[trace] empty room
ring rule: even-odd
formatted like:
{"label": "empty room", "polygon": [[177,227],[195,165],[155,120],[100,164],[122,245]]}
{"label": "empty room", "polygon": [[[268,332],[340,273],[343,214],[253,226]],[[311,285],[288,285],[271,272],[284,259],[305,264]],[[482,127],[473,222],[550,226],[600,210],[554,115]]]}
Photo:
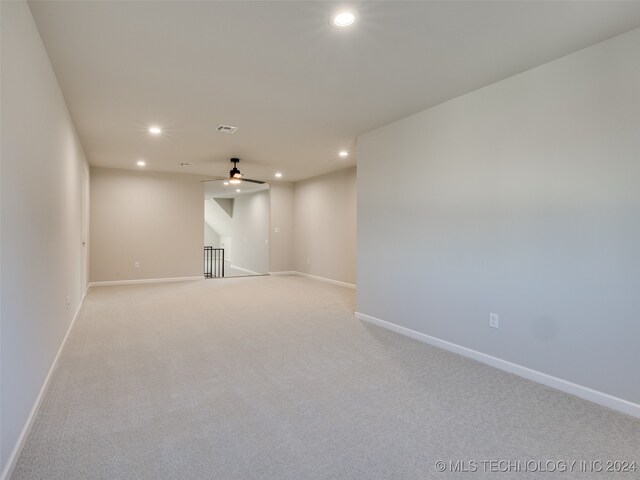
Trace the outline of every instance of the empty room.
{"label": "empty room", "polygon": [[0,5],[0,480],[173,479],[385,479],[491,478],[640,478],[640,1],[113,1],[1,0]]}

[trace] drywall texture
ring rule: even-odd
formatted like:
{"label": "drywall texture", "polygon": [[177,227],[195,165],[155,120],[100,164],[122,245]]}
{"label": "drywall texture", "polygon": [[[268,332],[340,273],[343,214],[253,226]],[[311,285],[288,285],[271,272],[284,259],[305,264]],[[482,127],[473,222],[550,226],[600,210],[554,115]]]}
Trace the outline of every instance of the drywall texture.
{"label": "drywall texture", "polygon": [[85,290],[82,280],[82,260],[81,207],[83,172],[88,169],[82,149],[55,76],[26,2],[0,2],[2,25],[0,42],[2,63],[0,84],[1,110],[0,127],[2,170],[0,191],[2,208],[0,217],[2,254],[1,280],[0,417],[0,470],[4,470],[22,431]]}
{"label": "drywall texture", "polygon": [[269,223],[270,213],[269,190],[265,190],[252,194],[237,196],[234,201],[231,228],[232,232],[231,239],[232,248],[229,259],[232,266],[256,273],[269,273]]}
{"label": "drywall texture", "polygon": [[[203,225],[204,213],[203,188],[199,176],[100,168],[91,168],[91,227],[90,278],[92,282],[199,276],[203,274]],[[136,269],[135,262],[140,262],[140,267]]]}
{"label": "drywall texture", "polygon": [[205,225],[209,227],[219,237],[231,237],[231,230],[233,210],[233,199],[218,199],[208,198],[204,200],[204,215]]}
{"label": "drywall texture", "polygon": [[296,271],[352,284],[356,284],[355,265],[356,233],[356,168],[347,169],[296,183],[294,187],[294,267]]}
{"label": "drywall texture", "polygon": [[[215,248],[218,248],[220,244],[220,237],[216,231],[205,221],[204,226],[204,246],[211,246]],[[205,206],[206,208],[206,203]]]}
{"label": "drywall texture", "polygon": [[293,184],[289,182],[273,182],[270,187],[271,209],[270,248],[270,263],[269,268],[271,272],[288,272],[293,270],[294,230],[293,216],[294,194]]}
{"label": "drywall texture", "polygon": [[[358,311],[385,320],[640,404],[640,359],[638,352],[640,298],[637,291],[640,280],[640,197],[639,180],[640,125],[640,30],[635,30],[358,137]],[[489,311],[500,314],[500,329],[488,328]]]}

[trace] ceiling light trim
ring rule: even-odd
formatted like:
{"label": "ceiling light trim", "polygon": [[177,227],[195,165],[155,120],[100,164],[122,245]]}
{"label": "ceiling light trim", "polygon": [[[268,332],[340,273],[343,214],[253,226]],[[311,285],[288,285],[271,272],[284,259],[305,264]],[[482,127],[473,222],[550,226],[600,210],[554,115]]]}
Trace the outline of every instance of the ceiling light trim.
{"label": "ceiling light trim", "polygon": [[357,15],[355,11],[351,10],[344,9],[336,11],[332,14],[329,20],[330,25],[335,28],[342,29],[351,26],[356,23],[357,19]]}

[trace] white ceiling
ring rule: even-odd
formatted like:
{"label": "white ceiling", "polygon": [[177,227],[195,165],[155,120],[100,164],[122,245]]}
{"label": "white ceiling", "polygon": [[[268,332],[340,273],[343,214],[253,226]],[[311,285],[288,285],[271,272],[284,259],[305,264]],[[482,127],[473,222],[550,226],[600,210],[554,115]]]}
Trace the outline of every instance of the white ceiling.
{"label": "white ceiling", "polygon": [[[225,176],[229,169],[229,156],[241,157],[240,170],[250,178],[270,180],[277,169],[285,174],[282,180],[297,180],[354,165],[355,155],[343,160],[336,154],[341,148],[354,152],[357,135],[626,31],[640,26],[640,2],[589,1],[549,2],[427,2],[375,1],[351,3],[359,13],[359,22],[347,31],[329,27],[328,18],[339,4],[319,1],[91,2],[30,1],[31,7],[91,165],[134,168],[136,159],[145,158],[149,169]],[[239,127],[233,136],[213,132],[218,123]],[[150,124],[159,124],[166,132],[158,138],[145,132]],[[192,167],[180,167],[179,162],[190,162]]]}

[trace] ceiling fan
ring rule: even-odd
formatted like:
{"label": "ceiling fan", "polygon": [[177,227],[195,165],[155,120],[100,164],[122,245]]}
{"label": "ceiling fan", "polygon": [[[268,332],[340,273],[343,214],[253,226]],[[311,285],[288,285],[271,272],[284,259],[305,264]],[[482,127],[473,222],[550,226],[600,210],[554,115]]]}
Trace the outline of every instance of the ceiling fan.
{"label": "ceiling fan", "polygon": [[[231,158],[230,161],[233,165],[233,168],[231,169],[227,178],[223,178],[230,184],[235,185],[239,184],[243,182],[247,182],[259,184],[263,184],[266,182],[262,181],[245,178],[236,165],[241,161],[237,158]],[[211,181],[223,180],[222,178],[214,180],[206,180]]]}

